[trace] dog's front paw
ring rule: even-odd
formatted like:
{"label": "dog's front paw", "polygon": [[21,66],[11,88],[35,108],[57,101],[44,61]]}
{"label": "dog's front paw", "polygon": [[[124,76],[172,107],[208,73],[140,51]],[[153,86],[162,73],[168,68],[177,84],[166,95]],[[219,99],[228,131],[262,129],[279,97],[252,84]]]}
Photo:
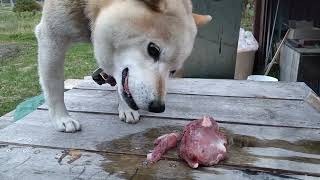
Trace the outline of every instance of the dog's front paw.
{"label": "dog's front paw", "polygon": [[119,103],[118,112],[119,110],[119,116],[120,120],[124,121],[125,122],[130,124],[134,124],[138,122],[140,120],[140,116],[138,112],[138,111],[133,110],[126,105],[122,105],[122,103]]}
{"label": "dog's front paw", "polygon": [[68,116],[64,117],[58,118],[54,120],[56,130],[61,132],[72,133],[77,132],[75,131],[80,131],[81,129],[80,123],[76,120],[70,117],[71,116]]}

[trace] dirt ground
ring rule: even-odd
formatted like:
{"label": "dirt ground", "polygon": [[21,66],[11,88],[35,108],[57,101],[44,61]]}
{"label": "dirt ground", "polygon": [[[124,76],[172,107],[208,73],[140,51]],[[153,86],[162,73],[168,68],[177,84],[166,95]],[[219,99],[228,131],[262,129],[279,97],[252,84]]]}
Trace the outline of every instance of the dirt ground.
{"label": "dirt ground", "polygon": [[4,59],[12,57],[16,57],[19,53],[21,49],[21,47],[19,45],[12,43],[8,44],[0,44],[0,60],[4,60]]}

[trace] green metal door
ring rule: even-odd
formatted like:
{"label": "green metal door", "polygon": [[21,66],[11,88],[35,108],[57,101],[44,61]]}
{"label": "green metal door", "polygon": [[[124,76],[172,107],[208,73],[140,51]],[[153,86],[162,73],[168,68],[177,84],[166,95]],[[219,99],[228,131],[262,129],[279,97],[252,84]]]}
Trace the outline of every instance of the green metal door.
{"label": "green metal door", "polygon": [[206,78],[233,78],[234,74],[236,55],[240,24],[242,0],[193,0],[194,13],[204,14],[208,14],[213,17],[213,21],[209,24],[199,29],[198,35],[193,52],[189,59],[186,61],[183,72],[183,77]]}

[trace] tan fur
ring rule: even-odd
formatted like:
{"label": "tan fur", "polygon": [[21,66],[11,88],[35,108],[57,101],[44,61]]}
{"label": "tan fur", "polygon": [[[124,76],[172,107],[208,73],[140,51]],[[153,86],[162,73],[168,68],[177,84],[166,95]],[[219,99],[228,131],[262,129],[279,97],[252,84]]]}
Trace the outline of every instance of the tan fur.
{"label": "tan fur", "polygon": [[89,22],[89,20],[86,16],[85,12],[83,10],[83,6],[84,8],[85,4],[84,0],[68,0],[66,4],[66,8],[70,7],[69,15],[72,19],[74,23],[75,27],[79,29],[79,34],[82,34],[87,37],[90,38],[90,27],[88,26]]}
{"label": "tan fur", "polygon": [[91,21],[91,22],[95,22],[95,20],[101,10],[102,9],[107,7],[111,5],[114,1],[115,0],[85,0],[86,4],[84,11],[86,15]]}
{"label": "tan fur", "polygon": [[[73,132],[80,130],[80,123],[69,115],[65,107],[64,100],[63,78],[65,53],[72,43],[82,41],[90,41],[93,45],[95,58],[99,67],[114,77],[118,84],[117,88],[119,99],[119,118],[128,123],[135,123],[139,121],[138,108],[152,112],[163,112],[165,108],[166,84],[169,77],[169,72],[180,69],[192,50],[197,31],[197,26],[202,25],[211,20],[210,16],[193,15],[191,0],[45,0],[41,22],[36,26],[35,33],[39,44],[38,56],[40,81],[49,109],[50,118],[58,131]],[[127,70],[127,86],[130,91],[130,97],[126,96],[122,82],[124,71]],[[157,56],[152,51],[152,44],[160,50]]]}
{"label": "tan fur", "polygon": [[131,19],[133,20],[129,23],[137,29],[142,32],[147,32],[152,33],[152,35],[156,38],[157,38],[168,41],[171,36],[170,30],[166,25],[165,27],[166,22],[162,20],[157,21],[156,23],[153,19],[154,18],[158,18],[160,19],[160,14],[158,15],[152,16],[148,16],[148,14],[147,14],[144,16],[139,18]]}
{"label": "tan fur", "polygon": [[158,96],[160,97],[159,99],[161,99],[162,101],[164,100],[160,98],[162,98],[166,95],[165,94],[166,88],[164,80],[160,75],[157,80],[157,88]]}
{"label": "tan fur", "polygon": [[168,2],[163,0],[139,0],[142,1],[150,8],[155,11],[161,12],[165,11],[166,7],[167,9]]}
{"label": "tan fur", "polygon": [[207,16],[196,14],[194,12],[193,17],[194,19],[196,24],[198,27],[202,26],[206,24],[212,20],[212,17],[207,15]]}
{"label": "tan fur", "polygon": [[[90,35],[90,31],[94,27],[94,23],[101,10],[110,6],[114,3],[120,3],[124,0],[69,0],[62,1],[54,0],[50,0],[45,2],[44,7],[44,12],[50,12],[59,13],[59,9],[65,9],[66,16],[74,23],[74,25],[78,30],[77,34],[73,34],[76,36],[89,37]],[[146,12],[145,16],[138,19],[132,20],[132,24],[144,31],[149,31],[152,27],[158,31],[154,33],[165,39],[168,39],[170,31],[166,26],[167,22],[166,21],[171,19],[164,18],[163,14],[167,14],[169,18],[173,15],[180,14],[171,11],[176,9],[174,7],[178,5],[171,1],[159,0],[164,2],[160,4],[161,9],[166,8],[166,12],[157,12],[158,6],[153,5],[154,0],[137,0],[143,2],[144,1],[150,9],[151,11]],[[198,26],[202,26],[210,21],[210,16],[204,16],[196,14],[193,15],[195,22]],[[191,5],[190,1],[183,1],[184,9],[187,13],[190,13]],[[165,22],[156,24],[153,19],[162,19]]]}

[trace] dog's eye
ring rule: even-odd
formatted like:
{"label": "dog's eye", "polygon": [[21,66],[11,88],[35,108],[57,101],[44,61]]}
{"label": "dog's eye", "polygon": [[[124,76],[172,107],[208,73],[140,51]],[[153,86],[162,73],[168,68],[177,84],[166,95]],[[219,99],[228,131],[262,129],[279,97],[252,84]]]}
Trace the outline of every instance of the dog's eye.
{"label": "dog's eye", "polygon": [[172,70],[174,71],[170,71],[170,77],[173,77],[176,72],[176,70]]}
{"label": "dog's eye", "polygon": [[151,42],[150,44],[149,42],[148,49],[148,54],[156,61],[158,61],[160,57],[160,48],[155,44]]}

